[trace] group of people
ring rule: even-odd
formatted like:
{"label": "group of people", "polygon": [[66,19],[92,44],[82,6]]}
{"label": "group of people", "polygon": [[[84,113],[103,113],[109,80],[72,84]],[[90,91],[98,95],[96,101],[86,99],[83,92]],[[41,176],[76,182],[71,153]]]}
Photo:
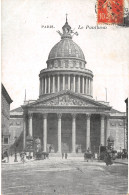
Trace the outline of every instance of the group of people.
{"label": "group of people", "polygon": [[8,164],[9,160],[9,156],[7,148],[3,153],[2,151],[2,162],[7,162]]}
{"label": "group of people", "polygon": [[62,160],[63,158],[67,159],[68,155],[67,153],[62,153]]}

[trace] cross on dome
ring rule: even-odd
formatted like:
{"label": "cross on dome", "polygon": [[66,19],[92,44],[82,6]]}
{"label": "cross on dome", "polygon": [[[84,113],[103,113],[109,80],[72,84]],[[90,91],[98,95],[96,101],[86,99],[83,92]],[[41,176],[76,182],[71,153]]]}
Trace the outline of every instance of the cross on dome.
{"label": "cross on dome", "polygon": [[66,12],[66,20],[65,24],[62,28],[63,33],[61,33],[58,29],[57,33],[61,36],[61,39],[67,38],[72,39],[72,38],[74,35],[78,36],[78,32],[74,32],[74,30],[72,30],[70,25],[68,23],[68,19],[67,18],[68,14]]}
{"label": "cross on dome", "polygon": [[66,12],[66,24],[67,22],[67,18],[68,14]]}
{"label": "cross on dome", "polygon": [[68,23],[67,15],[68,15],[66,12],[66,22],[64,26],[62,27],[63,33],[61,37],[62,39],[65,38],[72,38],[71,32],[72,33],[71,27]]}

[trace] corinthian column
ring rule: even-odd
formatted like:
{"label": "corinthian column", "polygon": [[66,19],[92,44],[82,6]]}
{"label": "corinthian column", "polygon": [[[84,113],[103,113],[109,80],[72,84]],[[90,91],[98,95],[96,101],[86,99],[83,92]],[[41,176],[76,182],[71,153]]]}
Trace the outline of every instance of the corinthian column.
{"label": "corinthian column", "polygon": [[68,75],[68,88],[70,91],[70,75]]}
{"label": "corinthian column", "polygon": [[76,139],[76,114],[72,114],[72,152],[75,153]]}
{"label": "corinthian column", "polygon": [[110,129],[109,120],[110,116],[108,115],[106,118],[106,123],[107,121],[106,126],[106,142],[107,144],[107,140],[110,135]]}
{"label": "corinthian column", "polygon": [[26,114],[24,112],[23,119],[23,149],[25,149],[26,145]]}
{"label": "corinthian column", "polygon": [[65,75],[63,75],[63,90],[65,90]]}
{"label": "corinthian column", "polygon": [[91,80],[91,96],[93,96],[93,80]]}
{"label": "corinthian column", "polygon": [[53,93],[55,93],[55,76],[53,74]]}
{"label": "corinthian column", "polygon": [[91,115],[90,114],[86,114],[86,120],[87,118],[86,127],[86,149],[90,149],[90,117]]}
{"label": "corinthian column", "polygon": [[73,75],[73,90],[75,93],[75,75]]}
{"label": "corinthian column", "polygon": [[100,145],[103,145],[104,147],[104,120],[105,116],[103,115],[101,115],[101,134],[100,141]]}
{"label": "corinthian column", "polygon": [[87,93],[89,96],[89,78],[87,78]]}
{"label": "corinthian column", "polygon": [[50,93],[50,74],[48,77],[48,93]]}
{"label": "corinthian column", "polygon": [[43,140],[44,152],[48,151],[47,150],[47,114],[43,114]]}
{"label": "corinthian column", "polygon": [[29,134],[32,138],[33,131],[32,126],[32,120],[33,114],[31,112],[29,115]]}
{"label": "corinthian column", "polygon": [[43,95],[44,93],[44,78],[41,79],[42,85],[42,89],[41,90]]}
{"label": "corinthian column", "polygon": [[47,79],[45,75],[45,95],[47,92]]}
{"label": "corinthian column", "polygon": [[60,112],[58,115],[57,113],[58,119],[58,153],[61,153],[61,118],[62,114]]}
{"label": "corinthian column", "polygon": [[80,93],[80,76],[78,76],[78,93]]}
{"label": "corinthian column", "polygon": [[58,93],[60,90],[60,75],[58,75],[58,76],[57,86],[58,84],[57,89]]}
{"label": "corinthian column", "polygon": [[86,85],[85,86],[86,94],[88,94],[88,80],[86,76]]}
{"label": "corinthian column", "polygon": [[82,94],[84,94],[84,75],[82,78]]}
{"label": "corinthian column", "polygon": [[91,95],[91,80],[89,78],[89,90],[88,94]]}

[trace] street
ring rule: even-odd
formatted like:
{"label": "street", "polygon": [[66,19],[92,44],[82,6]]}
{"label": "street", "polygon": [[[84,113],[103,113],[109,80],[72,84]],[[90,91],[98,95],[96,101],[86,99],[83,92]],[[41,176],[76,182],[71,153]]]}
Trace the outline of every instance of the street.
{"label": "street", "polygon": [[32,161],[27,163],[21,164],[23,163],[10,165],[8,164],[2,165],[2,195],[37,195],[58,194],[63,195],[67,194],[78,195],[86,194],[93,195],[95,194],[100,195],[116,195],[120,194],[124,195],[127,194],[128,184],[128,166],[120,164],[114,164],[111,166],[106,166],[105,163],[93,161],[94,162],[84,162],[83,158],[75,159],[66,159],[68,160],[57,158],[59,159],[53,158],[44,160],[36,161]]}

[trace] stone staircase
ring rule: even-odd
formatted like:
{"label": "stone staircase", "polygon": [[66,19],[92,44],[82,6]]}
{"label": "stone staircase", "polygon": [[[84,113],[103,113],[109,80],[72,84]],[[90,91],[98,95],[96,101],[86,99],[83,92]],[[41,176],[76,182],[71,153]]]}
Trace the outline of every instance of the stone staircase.
{"label": "stone staircase", "polygon": [[[84,157],[84,154],[82,153],[67,153],[68,157]],[[49,153],[49,157],[62,157],[62,154],[60,153]]]}

